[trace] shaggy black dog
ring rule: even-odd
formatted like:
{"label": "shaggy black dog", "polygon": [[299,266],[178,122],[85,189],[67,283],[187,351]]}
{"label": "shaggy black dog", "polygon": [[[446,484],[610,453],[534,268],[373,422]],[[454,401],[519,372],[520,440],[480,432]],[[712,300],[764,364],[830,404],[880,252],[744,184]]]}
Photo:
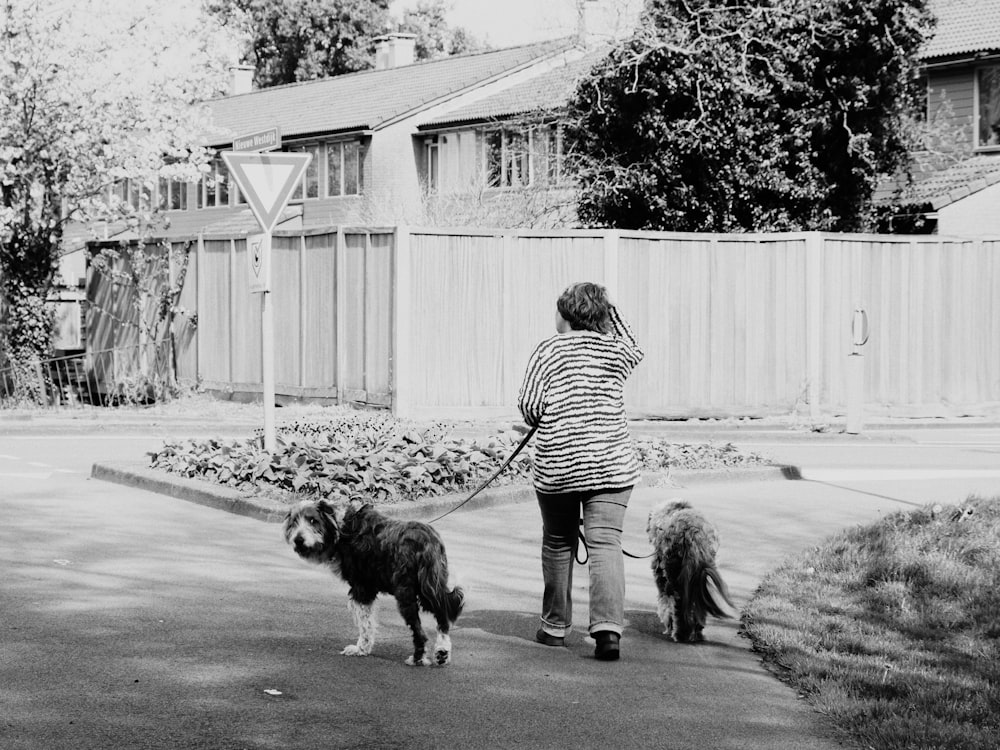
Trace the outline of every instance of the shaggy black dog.
{"label": "shaggy black dog", "polygon": [[449,662],[451,655],[450,626],[460,615],[465,600],[462,588],[448,588],[448,567],[444,545],[438,533],[426,523],[391,519],[377,512],[371,505],[353,503],[343,507],[322,501],[303,501],[288,512],[283,525],[286,540],[303,559],[327,565],[349,585],[349,603],[359,630],[358,642],[342,650],[344,655],[365,656],[371,653],[376,628],[373,607],[379,593],[392,594],[396,599],[399,611],[413,635],[413,654],[405,662],[412,665],[426,665],[432,663],[425,653],[427,638],[422,627],[419,612],[421,608],[435,616],[438,634],[434,649],[434,663],[443,666]]}
{"label": "shaggy black dog", "polygon": [[734,609],[725,584],[716,567],[715,559],[718,547],[718,536],[713,526],[686,502],[681,500],[663,501],[652,509],[648,517],[647,532],[654,551],[652,567],[658,592],[658,613],[667,633],[677,642],[695,642],[704,640],[703,632],[708,614],[722,619],[731,617],[722,606],[723,602]]}

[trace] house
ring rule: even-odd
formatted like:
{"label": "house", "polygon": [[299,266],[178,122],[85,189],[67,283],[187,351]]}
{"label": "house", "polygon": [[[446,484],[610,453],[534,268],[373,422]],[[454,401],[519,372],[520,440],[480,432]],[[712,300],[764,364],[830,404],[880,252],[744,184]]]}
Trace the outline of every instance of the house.
{"label": "house", "polygon": [[[454,112],[471,111],[508,93],[534,89],[536,81],[547,81],[586,55],[583,47],[570,38],[416,63],[413,59],[414,35],[394,33],[380,40],[376,69],[260,90],[249,90],[250,69],[233,70],[234,94],[208,102],[217,131],[208,143],[219,152],[230,149],[234,138],[275,127],[279,130],[282,150],[311,153],[312,161],[277,228],[290,228],[323,224],[422,223],[425,197],[449,186],[467,185],[486,175],[486,187],[501,188],[493,179],[497,125],[482,121],[476,126],[450,128],[441,135],[427,124],[450,121]],[[230,182],[224,162],[218,155],[204,179],[198,184],[161,182],[157,198],[169,224],[166,236],[193,236],[199,233],[239,233],[254,230],[255,224],[238,188]],[[560,141],[554,134],[546,144],[548,160],[558,164]]]}
{"label": "house", "polygon": [[885,229],[896,232],[923,232],[962,236],[1000,235],[1000,0],[930,0],[929,6],[937,19],[936,31],[921,55],[923,76],[927,87],[927,121],[937,136],[934,150],[915,154],[916,164],[912,184],[888,182],[875,194],[876,205],[893,206],[894,212]]}

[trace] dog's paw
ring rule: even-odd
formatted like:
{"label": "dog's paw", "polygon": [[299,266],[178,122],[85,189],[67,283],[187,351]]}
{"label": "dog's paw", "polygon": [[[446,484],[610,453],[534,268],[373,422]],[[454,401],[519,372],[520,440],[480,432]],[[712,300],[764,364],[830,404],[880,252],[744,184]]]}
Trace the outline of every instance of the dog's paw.
{"label": "dog's paw", "polygon": [[405,663],[410,666],[430,666],[431,662],[429,658],[425,656],[417,660],[412,655],[406,659]]}
{"label": "dog's paw", "polygon": [[370,651],[361,648],[355,644],[351,644],[344,648],[341,653],[341,655],[363,657],[369,655]]}
{"label": "dog's paw", "polygon": [[439,633],[435,644],[434,655],[434,661],[439,666],[444,666],[450,662],[451,654],[451,641],[449,635],[444,633]]}

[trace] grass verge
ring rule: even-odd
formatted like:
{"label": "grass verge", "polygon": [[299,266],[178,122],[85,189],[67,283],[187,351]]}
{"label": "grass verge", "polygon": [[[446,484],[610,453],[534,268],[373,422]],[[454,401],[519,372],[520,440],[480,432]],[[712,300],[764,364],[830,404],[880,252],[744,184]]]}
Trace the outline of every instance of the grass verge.
{"label": "grass verge", "polygon": [[958,748],[965,750],[996,750],[1000,743],[1000,498],[971,497],[961,506],[929,506],[888,516],[871,525],[846,530],[796,560],[784,564],[764,580],[744,611],[743,629],[767,664],[862,747],[883,750]]}

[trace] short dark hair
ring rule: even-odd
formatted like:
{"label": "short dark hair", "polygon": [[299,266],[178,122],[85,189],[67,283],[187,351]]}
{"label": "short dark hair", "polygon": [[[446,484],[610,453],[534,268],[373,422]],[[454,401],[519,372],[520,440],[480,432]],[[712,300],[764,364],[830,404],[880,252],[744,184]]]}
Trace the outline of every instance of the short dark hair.
{"label": "short dark hair", "polygon": [[604,333],[610,332],[610,303],[605,287],[591,282],[581,282],[569,286],[560,296],[557,301],[557,311],[573,330],[587,330]]}

